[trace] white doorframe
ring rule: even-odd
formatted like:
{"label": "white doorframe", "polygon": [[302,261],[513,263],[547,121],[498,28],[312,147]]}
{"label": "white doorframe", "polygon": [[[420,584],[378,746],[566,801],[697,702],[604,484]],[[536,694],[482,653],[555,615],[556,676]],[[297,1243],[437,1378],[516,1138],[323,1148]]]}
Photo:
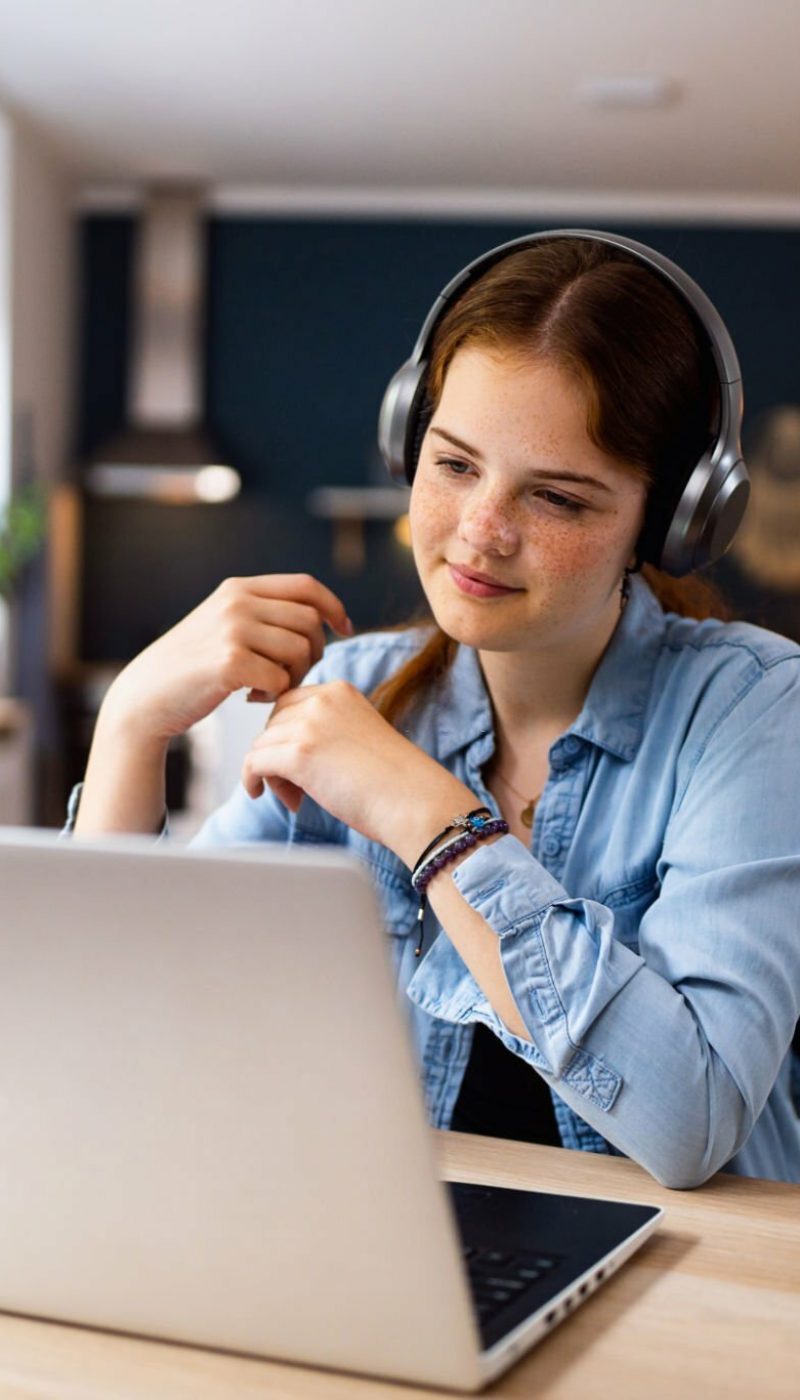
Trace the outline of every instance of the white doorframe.
{"label": "white doorframe", "polygon": [[[10,499],[12,480],[12,420],[11,289],[12,181],[13,137],[11,124],[4,112],[0,109],[0,515]],[[8,671],[8,606],[0,598],[0,696],[7,692],[9,680]]]}

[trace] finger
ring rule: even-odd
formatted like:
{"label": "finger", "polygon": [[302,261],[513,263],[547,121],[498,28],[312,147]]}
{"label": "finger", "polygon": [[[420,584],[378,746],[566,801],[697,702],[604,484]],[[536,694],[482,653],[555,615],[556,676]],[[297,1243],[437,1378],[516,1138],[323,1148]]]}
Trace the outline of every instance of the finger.
{"label": "finger", "polygon": [[256,798],[262,795],[265,782],[284,801],[288,797],[286,804],[296,811],[295,801],[298,806],[304,792],[288,774],[296,765],[296,756],[292,751],[290,746],[283,744],[278,748],[273,744],[270,753],[261,752],[256,754],[252,747],[243,761],[240,775],[242,783],[249,796]]}
{"label": "finger", "polygon": [[264,657],[243,645],[238,653],[227,660],[221,674],[224,683],[229,693],[244,689],[263,698],[264,703],[271,703],[279,696],[288,691],[293,683],[291,674],[287,668],[272,660]]}
{"label": "finger", "polygon": [[265,788],[269,788],[279,800],[290,810],[294,812],[298,811],[305,795],[304,790],[289,780],[274,776],[267,778],[254,774],[249,774],[246,778],[243,773],[241,781],[250,798],[256,800],[263,795]]}
{"label": "finger", "polygon": [[236,629],[236,639],[239,645],[246,648],[254,654],[276,665],[289,674],[291,686],[299,686],[312,665],[313,659],[312,643],[305,634],[266,625],[247,622]]}
{"label": "finger", "polygon": [[319,612],[311,606],[280,599],[260,599],[254,599],[252,616],[259,623],[269,627],[281,629],[307,639],[310,650],[310,665],[321,659],[326,644],[322,621]]}
{"label": "finger", "polygon": [[252,593],[262,598],[288,600],[310,605],[341,635],[350,636],[354,630],[343,603],[333,591],[309,574],[276,574],[251,577],[244,581]]}
{"label": "finger", "polygon": [[266,784],[278,799],[293,812],[298,811],[306,794],[302,788],[286,779],[278,778],[265,779]]}

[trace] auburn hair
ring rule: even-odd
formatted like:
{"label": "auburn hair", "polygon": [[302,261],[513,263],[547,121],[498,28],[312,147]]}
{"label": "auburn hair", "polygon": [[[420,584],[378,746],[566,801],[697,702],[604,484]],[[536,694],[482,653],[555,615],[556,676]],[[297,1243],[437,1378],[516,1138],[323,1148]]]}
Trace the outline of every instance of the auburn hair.
{"label": "auburn hair", "polygon": [[[449,366],[458,351],[469,344],[498,352],[515,351],[544,359],[567,373],[582,388],[587,404],[587,434],[592,442],[644,480],[648,489],[644,525],[638,546],[643,553],[659,547],[665,519],[670,517],[685,484],[687,465],[698,460],[710,442],[719,408],[718,381],[710,350],[688,306],[661,276],[624,249],[588,240],[557,236],[511,253],[485,271],[448,309],[434,332],[418,441],[419,446],[440,398]],[[380,713],[392,723],[445,674],[459,645],[430,620],[430,632],[417,653],[371,695]],[[644,562],[641,570],[664,610],[698,618],[730,615],[715,587],[696,576],[677,579]]]}

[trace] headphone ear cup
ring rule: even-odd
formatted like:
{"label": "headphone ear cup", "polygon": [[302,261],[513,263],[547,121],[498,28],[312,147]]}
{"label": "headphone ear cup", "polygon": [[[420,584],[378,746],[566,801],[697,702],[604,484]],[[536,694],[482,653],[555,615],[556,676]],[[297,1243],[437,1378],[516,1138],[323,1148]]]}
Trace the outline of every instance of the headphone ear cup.
{"label": "headphone ear cup", "polygon": [[378,445],[392,478],[400,484],[408,484],[412,481],[421,439],[419,423],[426,400],[425,385],[427,362],[407,361],[394,375],[386,389],[379,412],[378,433]]}
{"label": "headphone ear cup", "polygon": [[668,522],[655,562],[658,567],[677,577],[712,564],[721,558],[729,547],[741,523],[750,496],[750,481],[744,461],[738,457],[725,456],[714,464],[706,454],[695,467]]}
{"label": "headphone ear cup", "polygon": [[740,459],[733,466],[719,489],[710,521],[705,533],[704,547],[708,556],[697,567],[701,567],[705,563],[713,563],[726,553],[742,522],[751,493],[751,483],[745,462]]}

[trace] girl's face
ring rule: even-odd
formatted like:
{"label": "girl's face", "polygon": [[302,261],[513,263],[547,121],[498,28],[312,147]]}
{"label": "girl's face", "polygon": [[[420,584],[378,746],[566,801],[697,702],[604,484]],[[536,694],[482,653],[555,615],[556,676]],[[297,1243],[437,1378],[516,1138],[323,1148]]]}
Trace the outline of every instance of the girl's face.
{"label": "girl's face", "polygon": [[508,651],[605,645],[619,617],[621,580],[642,526],[647,487],[633,471],[592,443],[586,433],[587,401],[581,388],[563,371],[540,357],[468,346],[456,353],[446,374],[441,398],[425,436],[411,494],[410,519],[414,559],[428,600],[438,625],[454,639],[484,651]]}

